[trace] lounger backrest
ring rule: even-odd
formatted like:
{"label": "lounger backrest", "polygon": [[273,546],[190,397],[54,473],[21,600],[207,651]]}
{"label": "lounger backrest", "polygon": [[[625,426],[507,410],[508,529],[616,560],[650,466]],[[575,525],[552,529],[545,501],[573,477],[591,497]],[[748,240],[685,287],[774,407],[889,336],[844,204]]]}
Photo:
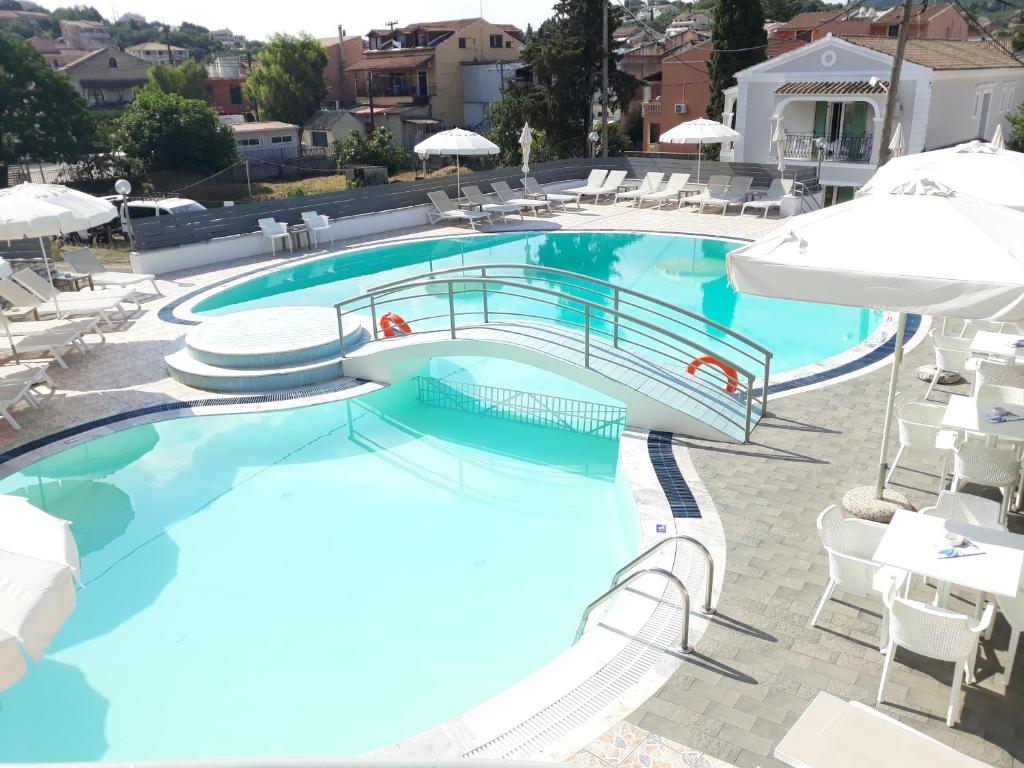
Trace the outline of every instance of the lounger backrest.
{"label": "lounger backrest", "polygon": [[44,299],[52,299],[58,295],[58,291],[46,280],[31,270],[26,268],[14,273],[12,276],[14,280],[36,295]]}
{"label": "lounger backrest", "polygon": [[724,184],[713,183],[709,181],[709,182],[706,186],[705,196],[712,198],[721,198],[726,194],[728,187]]}
{"label": "lounger backrest", "polygon": [[690,173],[672,173],[666,185],[666,189],[672,191],[678,191],[685,187],[689,183]]}
{"label": "lounger backrest", "polygon": [[42,303],[40,299],[29,291],[9,278],[0,279],[0,297],[9,302],[14,306],[21,308],[33,308]]}
{"label": "lounger backrest", "polygon": [[584,186],[587,187],[602,187],[608,174],[608,170],[598,169],[593,169],[590,173]]}
{"label": "lounger backrest", "polygon": [[660,172],[648,172],[645,176],[640,186],[639,191],[643,192],[656,191],[664,179],[664,173]]}
{"label": "lounger backrest", "polygon": [[790,188],[792,184],[792,180],[773,179],[766,193],[765,198],[769,200],[776,200],[788,193],[787,186],[787,180]]}
{"label": "lounger backrest", "polygon": [[753,178],[748,176],[738,176],[732,178],[728,185],[728,193],[731,195],[745,195],[748,193],[753,182]]}
{"label": "lounger backrest", "polygon": [[[512,198],[512,191],[506,182],[500,181],[496,181],[491,184],[492,188],[500,200],[505,201]],[[541,189],[541,194],[544,194]]]}
{"label": "lounger backrest", "polygon": [[[524,188],[529,192],[533,194],[545,194],[543,189],[539,182],[533,177],[524,177]],[[497,191],[498,189],[496,184],[504,184],[505,188],[508,188],[504,182],[496,182],[491,185]]]}
{"label": "lounger backrest", "polygon": [[85,247],[62,251],[61,256],[64,261],[71,266],[74,271],[83,274],[92,274],[106,271],[101,262],[95,257],[90,248]]}
{"label": "lounger backrest", "polygon": [[471,201],[485,201],[485,194],[475,185],[463,185],[461,189],[465,197]]}
{"label": "lounger backrest", "polygon": [[707,184],[710,188],[711,185],[722,186],[728,186],[732,177],[725,175],[711,175],[708,179]]}
{"label": "lounger backrest", "polygon": [[440,212],[448,212],[458,210],[453,201],[450,199],[445,191],[441,190],[428,193],[428,198]]}
{"label": "lounger backrest", "polygon": [[603,185],[604,188],[618,188],[625,179],[627,175],[627,171],[623,171],[615,170],[608,173]]}

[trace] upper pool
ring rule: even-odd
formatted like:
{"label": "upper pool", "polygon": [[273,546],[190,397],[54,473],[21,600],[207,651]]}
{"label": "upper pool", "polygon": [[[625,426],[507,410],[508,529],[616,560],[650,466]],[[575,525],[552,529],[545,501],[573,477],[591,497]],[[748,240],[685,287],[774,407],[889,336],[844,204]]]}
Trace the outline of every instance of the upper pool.
{"label": "upper pool", "polygon": [[289,305],[330,306],[374,286],[440,268],[491,263],[521,263],[568,270],[640,291],[703,315],[763,345],[773,353],[772,369],[775,373],[796,369],[838,354],[866,339],[880,323],[880,315],[870,310],[763,298],[736,294],[725,275],[725,255],[741,243],[726,240],[675,235],[593,232],[559,232],[551,233],[513,233],[416,240],[345,252],[256,276],[204,298],[193,307],[194,313],[216,315],[256,308]]}

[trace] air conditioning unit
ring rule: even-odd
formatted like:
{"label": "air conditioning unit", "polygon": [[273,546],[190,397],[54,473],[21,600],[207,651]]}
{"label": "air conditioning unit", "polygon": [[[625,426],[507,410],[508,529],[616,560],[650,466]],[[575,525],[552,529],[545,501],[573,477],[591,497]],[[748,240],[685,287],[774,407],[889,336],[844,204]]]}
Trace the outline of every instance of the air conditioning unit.
{"label": "air conditioning unit", "polygon": [[687,104],[683,103],[675,104],[674,109],[676,114],[687,114],[688,110]]}

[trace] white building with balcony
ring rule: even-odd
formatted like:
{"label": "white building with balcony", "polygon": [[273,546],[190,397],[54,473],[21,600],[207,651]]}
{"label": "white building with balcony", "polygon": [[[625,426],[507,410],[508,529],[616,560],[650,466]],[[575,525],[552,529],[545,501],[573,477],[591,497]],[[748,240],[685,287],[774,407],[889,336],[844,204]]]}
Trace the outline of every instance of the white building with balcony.
{"label": "white building with balcony", "polygon": [[[820,180],[831,199],[844,199],[868,180],[876,168],[895,39],[876,37],[827,37],[737,73],[737,85],[726,91],[723,121],[734,126],[744,137],[722,151],[722,159],[776,165],[779,147],[771,140],[780,121],[787,136],[783,149],[786,165],[820,167]],[[908,154],[944,147],[977,138],[990,139],[998,123],[1009,129],[1007,117],[1024,98],[1024,65],[994,44],[983,42],[909,39],[896,100],[895,122],[901,124]]]}

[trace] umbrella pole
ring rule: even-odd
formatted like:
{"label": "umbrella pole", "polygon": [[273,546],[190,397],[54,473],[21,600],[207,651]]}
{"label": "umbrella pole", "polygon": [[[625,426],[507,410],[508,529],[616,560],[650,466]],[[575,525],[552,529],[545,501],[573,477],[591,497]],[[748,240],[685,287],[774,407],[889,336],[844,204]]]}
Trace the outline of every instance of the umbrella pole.
{"label": "umbrella pole", "polygon": [[21,363],[17,352],[14,339],[12,335],[9,323],[6,317],[0,314],[0,322],[2,322],[5,330],[8,341],[10,345],[13,356],[16,363]]}
{"label": "umbrella pole", "polygon": [[702,143],[702,139],[699,139],[698,152],[697,175],[697,184],[701,183],[701,175],[700,171],[701,167]]}
{"label": "umbrella pole", "polygon": [[880,455],[878,473],[876,481],[876,498],[882,498],[884,489],[885,477],[888,468],[887,461],[888,447],[895,404],[899,372],[903,356],[904,338],[906,323],[906,316],[905,312],[899,312],[893,356],[893,364],[887,400]]}
{"label": "umbrella pole", "polygon": [[[39,236],[39,240],[48,281],[53,288],[53,280],[51,267],[49,259],[47,255],[44,243],[43,238]],[[58,319],[64,319],[58,302],[56,288],[55,290],[53,300]]]}
{"label": "umbrella pole", "polygon": [[458,153],[456,153],[457,180],[457,198],[461,199],[461,172],[460,157]]}

